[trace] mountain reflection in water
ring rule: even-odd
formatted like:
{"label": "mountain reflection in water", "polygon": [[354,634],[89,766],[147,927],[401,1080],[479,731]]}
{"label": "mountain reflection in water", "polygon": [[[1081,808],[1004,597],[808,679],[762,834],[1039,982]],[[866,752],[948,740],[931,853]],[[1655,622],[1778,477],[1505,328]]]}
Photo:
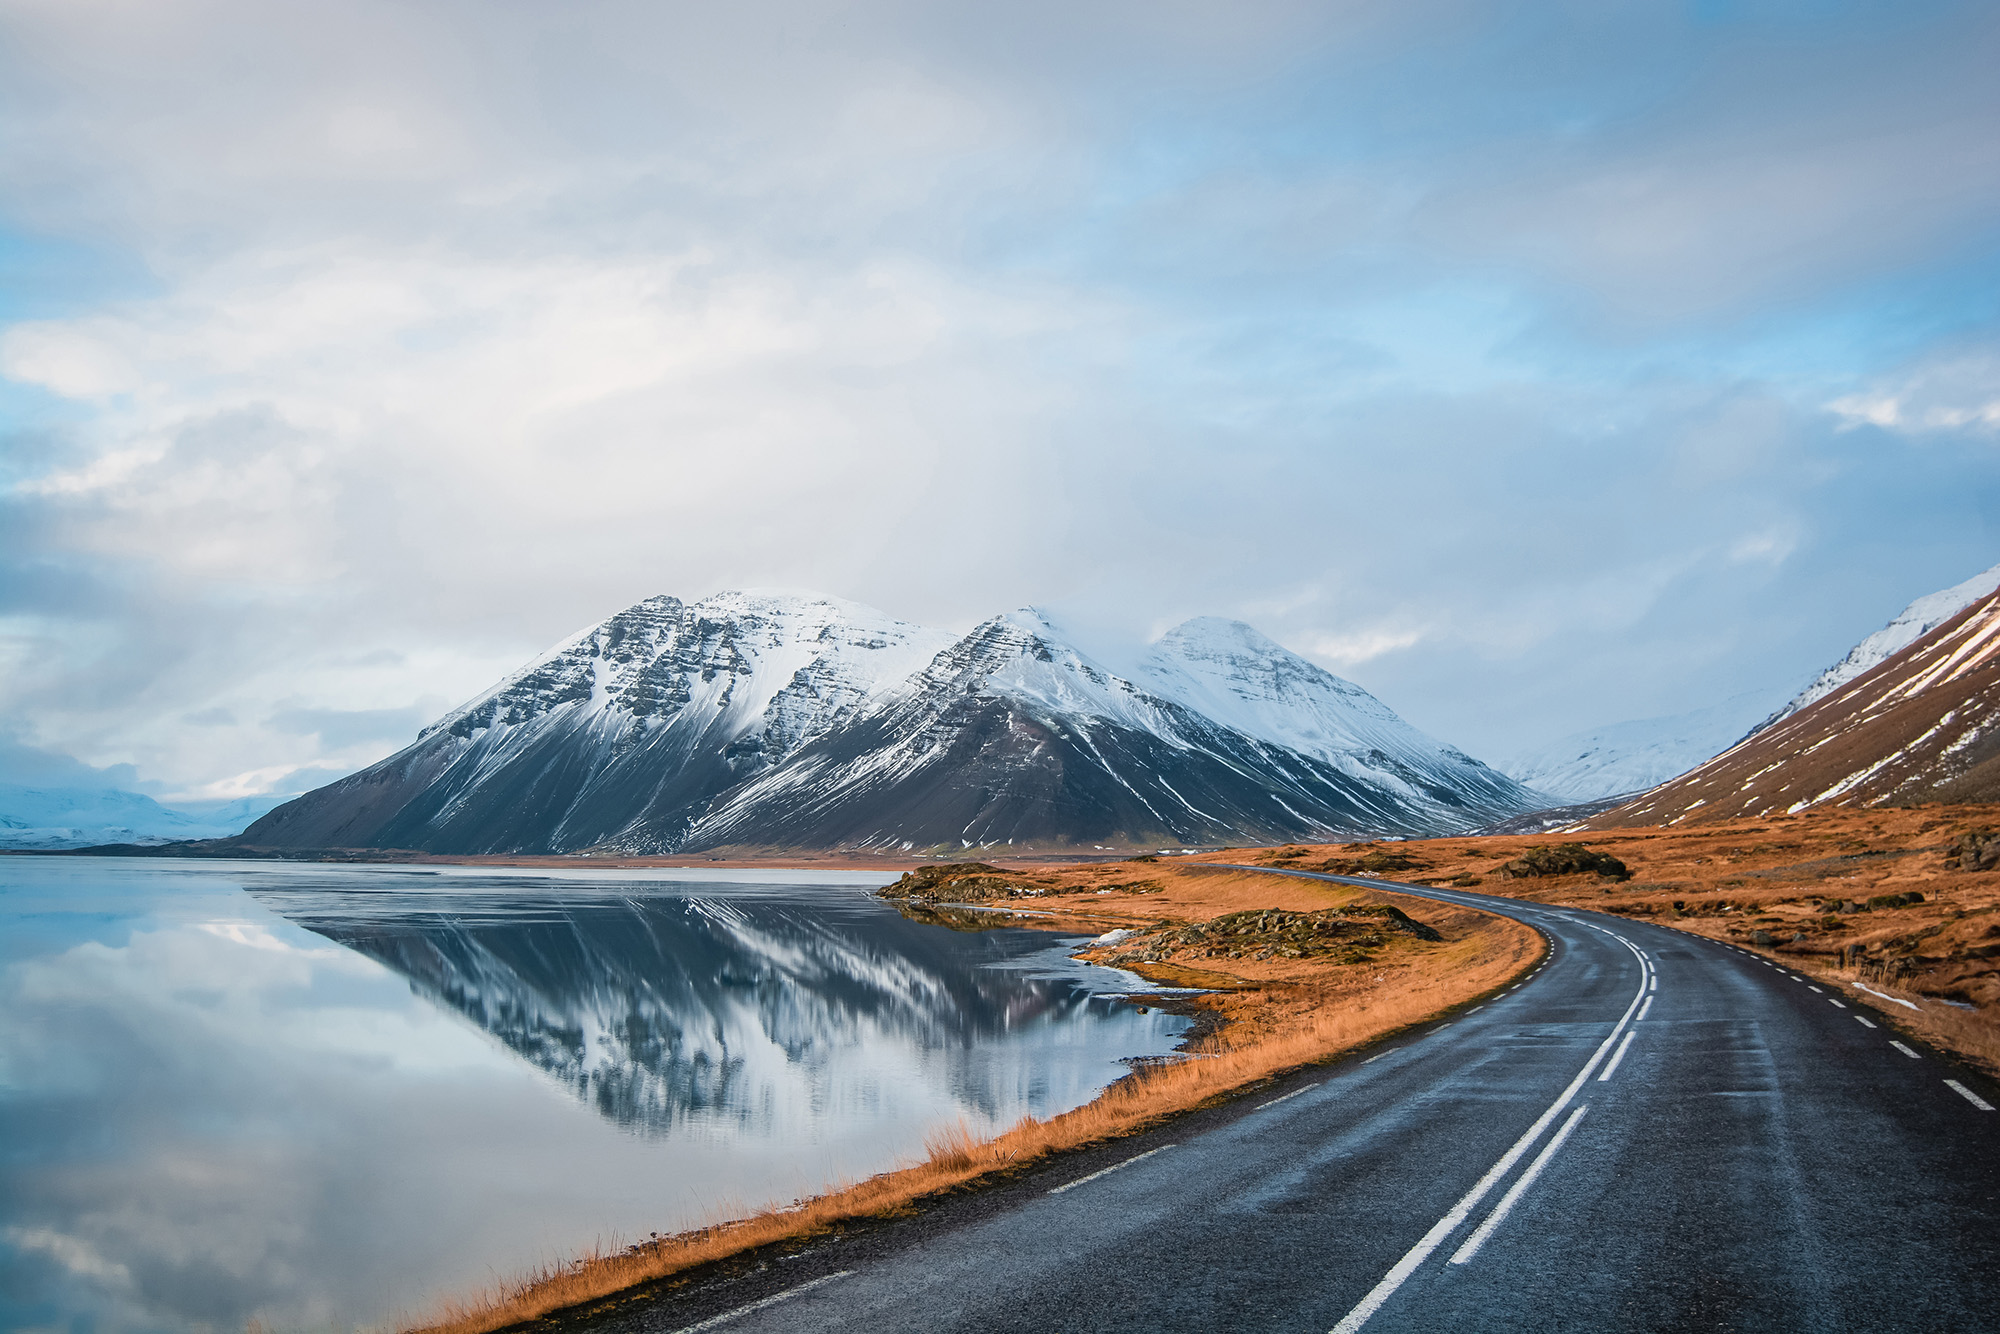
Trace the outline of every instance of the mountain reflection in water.
{"label": "mountain reflection in water", "polygon": [[0,1308],[0,1329],[144,1331],[371,1328],[579,1250],[698,1225],[895,1168],[943,1126],[986,1128],[1078,1107],[1126,1071],[1122,1061],[1171,1051],[1187,1021],[1094,995],[1122,979],[1068,959],[1064,937],[1010,927],[973,934],[907,920],[868,891],[889,877],[826,871],[561,872],[128,858],[0,858]]}
{"label": "mountain reflection in water", "polygon": [[[390,967],[422,997],[464,1015],[613,1122],[651,1134],[718,1132],[815,1139],[826,1120],[880,1113],[883,1050],[893,1049],[945,1083],[954,1102],[987,1122],[1049,1105],[1051,1071],[1038,1062],[996,1061],[994,1049],[1028,1037],[1102,1051],[1105,1024],[1122,1029],[1127,1050],[1156,1050],[1183,1022],[1092,995],[1048,934],[1009,928],[973,934],[915,922],[853,890],[825,891],[818,902],[752,892],[716,896],[689,885],[625,886],[610,896],[514,880],[483,889],[455,883],[447,894],[297,884],[250,892],[287,919]],[[1080,1071],[1065,1068],[1055,1082],[1068,1086]]]}

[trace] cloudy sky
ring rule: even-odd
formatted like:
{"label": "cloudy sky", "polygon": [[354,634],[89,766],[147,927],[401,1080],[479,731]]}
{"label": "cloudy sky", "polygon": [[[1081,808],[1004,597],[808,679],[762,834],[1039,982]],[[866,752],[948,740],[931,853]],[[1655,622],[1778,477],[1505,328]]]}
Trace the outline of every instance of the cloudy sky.
{"label": "cloudy sky", "polygon": [[0,781],[111,780],[181,797],[298,789],[392,752],[428,719],[558,638],[644,596],[764,585],[821,590],[953,629],[1030,602],[1138,641],[1196,613],[1240,617],[1368,687],[1420,726],[1486,757],[1602,722],[1695,709],[1746,691],[1782,697],[1913,598],[2000,561],[2000,11],[1984,3],[1110,3],[275,3],[271,0],[0,0]]}

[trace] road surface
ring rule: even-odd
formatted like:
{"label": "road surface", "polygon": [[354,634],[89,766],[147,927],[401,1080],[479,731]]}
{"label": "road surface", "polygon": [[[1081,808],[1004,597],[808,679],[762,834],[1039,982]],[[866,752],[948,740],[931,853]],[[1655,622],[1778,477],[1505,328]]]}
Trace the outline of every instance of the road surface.
{"label": "road surface", "polygon": [[1537,973],[1483,1004],[1157,1131],[1066,1158],[1029,1177],[732,1277],[638,1304],[593,1331],[1133,1331],[1619,1331],[2000,1330],[2000,1089],[1898,1033],[1858,998],[1731,947],[1644,923],[1470,893],[1319,876],[1490,909],[1537,927],[1552,945]]}

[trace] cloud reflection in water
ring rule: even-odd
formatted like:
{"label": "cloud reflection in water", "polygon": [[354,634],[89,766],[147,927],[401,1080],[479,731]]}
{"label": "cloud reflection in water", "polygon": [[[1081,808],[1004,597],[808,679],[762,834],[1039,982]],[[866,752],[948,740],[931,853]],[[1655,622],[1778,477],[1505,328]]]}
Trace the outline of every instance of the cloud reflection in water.
{"label": "cloud reflection in water", "polygon": [[852,887],[540,881],[525,877],[401,875],[369,868],[277,868],[10,859],[0,871],[0,920],[23,924],[0,972],[0,1133],[8,1144],[0,1218],[0,1308],[12,1326],[83,1322],[99,1329],[366,1323],[601,1239],[669,1229],[891,1166],[938,1123],[996,1124],[1077,1104],[1122,1071],[1117,1058],[1169,1050],[1182,1021],[1097,1000],[1045,935],[1009,930],[967,935],[907,921]]}

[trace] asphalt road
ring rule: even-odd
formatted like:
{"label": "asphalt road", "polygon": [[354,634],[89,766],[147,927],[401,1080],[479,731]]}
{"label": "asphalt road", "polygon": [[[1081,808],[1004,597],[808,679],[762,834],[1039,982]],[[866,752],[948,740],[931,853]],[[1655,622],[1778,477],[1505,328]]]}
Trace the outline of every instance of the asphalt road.
{"label": "asphalt road", "polygon": [[1857,999],[1741,951],[1655,926],[1469,893],[1348,880],[1492,909],[1536,926],[1553,946],[1539,972],[1492,1000],[1377,1048],[1148,1134],[1065,1159],[1028,1179],[630,1309],[600,1331],[1280,1331],[1731,1330],[1921,1331],[2000,1330],[2000,1111],[2000,1090],[1933,1051],[1901,1038]]}

